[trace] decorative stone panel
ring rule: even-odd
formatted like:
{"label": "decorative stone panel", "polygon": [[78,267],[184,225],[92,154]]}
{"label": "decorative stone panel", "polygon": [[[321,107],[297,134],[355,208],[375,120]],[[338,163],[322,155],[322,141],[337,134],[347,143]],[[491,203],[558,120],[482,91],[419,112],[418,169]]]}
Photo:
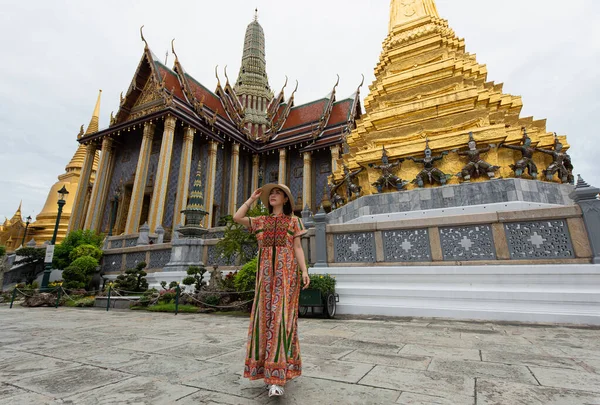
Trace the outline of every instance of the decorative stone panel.
{"label": "decorative stone panel", "polygon": [[222,266],[226,266],[231,265],[233,264],[233,260],[229,261],[224,257],[219,254],[218,253],[215,245],[209,245],[208,248],[207,257],[207,261],[206,265],[209,266],[217,265]]}
{"label": "decorative stone panel", "polygon": [[170,261],[171,253],[171,248],[166,250],[159,250],[150,252],[150,263],[148,264],[148,268],[157,269],[162,269]]}
{"label": "decorative stone panel", "polygon": [[122,259],[122,255],[120,254],[115,254],[111,255],[104,255],[103,260],[103,271],[108,272],[117,272],[121,271]]}
{"label": "decorative stone panel", "polygon": [[242,246],[242,250],[243,250],[246,257],[251,258],[256,257],[258,253],[257,247],[245,244]]}
{"label": "decorative stone panel", "polygon": [[133,247],[137,245],[138,238],[137,237],[135,238],[131,238],[126,240],[125,247]]}
{"label": "decorative stone panel", "polygon": [[126,254],[126,269],[131,269],[135,268],[138,263],[147,261],[146,260],[146,252],[135,252],[131,253]]}
{"label": "decorative stone panel", "polygon": [[440,239],[444,261],[496,260],[496,255],[491,225],[476,225],[474,226],[450,227],[440,228]]}
{"label": "decorative stone panel", "polygon": [[571,258],[575,257],[566,220],[547,220],[539,221],[508,223],[504,224],[510,255],[512,260],[525,259],[540,259]]}
{"label": "decorative stone panel", "polygon": [[411,230],[398,230],[382,231],[383,240],[384,262],[425,262],[432,261],[428,230],[426,229],[415,229]]}
{"label": "decorative stone panel", "polygon": [[342,263],[349,263],[353,262],[358,263],[372,263],[376,262],[375,238],[373,232],[362,232],[358,233],[338,234],[334,235],[334,244],[335,262]]}

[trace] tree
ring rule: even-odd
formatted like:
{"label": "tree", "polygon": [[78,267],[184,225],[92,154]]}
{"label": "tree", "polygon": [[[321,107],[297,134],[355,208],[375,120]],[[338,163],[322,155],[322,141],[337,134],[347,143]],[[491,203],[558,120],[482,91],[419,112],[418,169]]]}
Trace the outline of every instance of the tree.
{"label": "tree", "polygon": [[98,260],[91,256],[82,256],[73,261],[63,272],[64,287],[68,289],[79,289],[86,288],[90,283],[93,275],[99,265]]}
{"label": "tree", "polygon": [[[249,246],[251,251],[255,251],[258,245],[255,235],[247,231],[245,227],[234,222],[232,216],[226,216],[227,223],[223,239],[216,244],[217,253],[224,256],[230,263],[234,257],[240,257],[241,263],[245,263],[252,258],[247,253],[247,251],[243,248]],[[268,215],[268,210],[260,203],[248,211],[247,217],[256,217],[264,215]]]}
{"label": "tree", "polygon": [[69,233],[63,241],[55,247],[53,266],[58,269],[65,269],[78,257],[71,258],[71,254],[74,249],[82,245],[91,245],[100,249],[105,235],[96,233],[90,230],[78,230]]}
{"label": "tree", "polygon": [[43,248],[26,247],[19,249],[15,252],[20,259],[15,261],[14,265],[18,265],[22,264],[26,266],[28,270],[25,274],[26,280],[26,284],[32,284],[40,273],[44,270],[45,249]]}
{"label": "tree", "polygon": [[120,274],[117,278],[114,285],[115,289],[121,290],[129,292],[145,292],[148,288],[148,283],[145,277],[148,274],[143,270],[146,266],[146,262],[141,262],[137,264],[136,269],[129,269],[125,271],[125,274]]}
{"label": "tree", "polygon": [[203,286],[207,285],[203,280],[204,275],[207,271],[205,267],[190,266],[187,271],[188,276],[183,279],[182,283],[189,286],[191,285],[195,285],[195,292],[200,292]]}
{"label": "tree", "polygon": [[5,246],[1,246],[0,244],[0,258],[1,258],[6,254],[6,250]]}
{"label": "tree", "polygon": [[86,256],[90,256],[99,261],[103,253],[101,249],[93,245],[89,244],[85,244],[75,247],[70,253],[69,258],[74,261],[79,258]]}

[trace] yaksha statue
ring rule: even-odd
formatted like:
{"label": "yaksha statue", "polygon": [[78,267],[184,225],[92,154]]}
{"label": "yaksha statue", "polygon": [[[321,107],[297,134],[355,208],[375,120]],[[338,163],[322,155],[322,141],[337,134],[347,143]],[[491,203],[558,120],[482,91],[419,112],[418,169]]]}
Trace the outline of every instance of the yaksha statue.
{"label": "yaksha statue", "polygon": [[349,201],[354,197],[356,198],[360,196],[362,189],[360,185],[354,183],[354,179],[358,176],[358,174],[364,170],[364,167],[360,167],[358,170],[350,171],[346,165],[343,164],[344,176],[339,182],[335,183],[331,193],[331,201],[334,205],[335,194],[342,185],[346,185],[346,193],[347,201]]}
{"label": "yaksha statue", "polygon": [[[337,193],[337,188],[339,187],[334,185],[328,182],[328,185],[325,187],[328,187],[330,191],[329,192],[329,199],[331,206],[332,209],[336,209],[339,208],[345,204],[345,200],[342,196]],[[343,181],[338,184],[343,184]]]}
{"label": "yaksha statue", "polygon": [[501,167],[492,165],[481,159],[480,154],[488,152],[491,148],[490,146],[482,149],[477,149],[477,145],[472,132],[470,132],[468,145],[469,149],[466,151],[459,151],[458,155],[468,157],[469,161],[466,166],[464,166],[461,172],[457,174],[457,177],[462,178],[462,181],[469,182],[472,177],[478,177],[484,173],[492,180],[495,176],[495,172]]}
{"label": "yaksha statue", "polygon": [[384,188],[394,188],[398,191],[401,191],[408,182],[409,181],[404,181],[399,177],[393,174],[392,170],[400,165],[400,163],[404,161],[404,159],[398,159],[393,163],[389,163],[387,152],[383,146],[382,155],[382,165],[373,165],[372,167],[376,169],[381,170],[382,174],[376,182],[372,183],[373,186],[377,188],[378,193],[382,193]]}
{"label": "yaksha statue", "polygon": [[563,146],[559,141],[555,132],[554,150],[548,150],[540,148],[534,148],[538,151],[552,156],[553,162],[544,171],[547,180],[551,181],[557,172],[562,183],[574,184],[573,167],[570,156],[566,153],[562,152]]}
{"label": "yaksha statue", "polygon": [[531,146],[531,140],[527,134],[526,130],[527,129],[523,128],[523,136],[522,145],[520,146],[507,145],[501,144],[502,147],[514,150],[520,151],[522,154],[522,158],[513,165],[509,165],[514,172],[516,177],[520,178],[527,168],[528,173],[532,178],[536,179],[538,174],[538,170],[536,165],[533,160],[533,155],[536,150],[537,149]]}
{"label": "yaksha statue", "polygon": [[422,159],[411,157],[406,158],[414,161],[412,162],[423,164],[424,168],[416,177],[412,182],[421,188],[424,187],[425,182],[432,184],[438,183],[441,185],[445,185],[450,176],[445,174],[439,169],[434,167],[434,162],[442,159],[448,154],[448,150],[443,152],[438,156],[434,157],[432,155],[432,151],[429,147],[428,139],[426,142],[426,146],[424,151],[425,157]]}

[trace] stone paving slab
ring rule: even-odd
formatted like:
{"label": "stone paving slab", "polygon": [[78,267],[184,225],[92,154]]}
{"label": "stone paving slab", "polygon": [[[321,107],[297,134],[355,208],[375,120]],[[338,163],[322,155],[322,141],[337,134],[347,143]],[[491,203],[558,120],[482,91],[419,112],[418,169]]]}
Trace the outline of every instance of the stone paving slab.
{"label": "stone paving slab", "polygon": [[166,314],[131,311],[110,311],[67,308],[13,309],[0,305],[0,404],[131,404],[297,404],[324,403],[357,404],[482,405],[499,404],[600,405],[600,331],[596,328],[423,319],[364,317],[329,320],[307,317],[299,320],[299,332],[304,368],[303,376],[288,383],[284,398],[268,398],[263,381],[250,381],[242,377],[249,317],[200,314]]}

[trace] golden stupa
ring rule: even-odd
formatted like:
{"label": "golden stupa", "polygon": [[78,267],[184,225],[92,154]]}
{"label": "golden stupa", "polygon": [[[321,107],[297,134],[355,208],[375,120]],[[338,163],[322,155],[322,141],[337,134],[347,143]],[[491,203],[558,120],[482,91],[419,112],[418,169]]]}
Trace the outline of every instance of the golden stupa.
{"label": "golden stupa", "polygon": [[[502,85],[487,81],[487,66],[478,63],[475,56],[466,52],[464,40],[456,36],[446,20],[440,18],[434,0],[391,0],[389,33],[383,44],[383,49],[375,71],[376,78],[364,103],[366,112],[346,139],[345,151],[332,178],[337,183],[343,176],[343,163],[351,170],[381,162],[383,145],[391,162],[402,157],[423,157],[427,139],[434,156],[445,150],[451,152],[436,164],[445,174],[454,175],[447,184],[456,184],[460,180],[455,176],[468,161],[454,152],[466,149],[471,131],[479,149],[491,145],[490,151],[482,155],[483,160],[500,167],[497,176],[515,177],[509,165],[521,158],[520,152],[497,146],[502,143],[509,145],[520,145],[525,129],[533,146],[551,149],[555,141],[554,134],[546,131],[546,121],[520,117],[522,102],[520,97],[502,93]],[[366,169],[358,177],[364,195],[377,192],[372,185],[381,174],[377,169]],[[404,161],[395,175],[411,182],[423,167],[411,161]],[[553,158],[537,152],[533,157],[539,171],[538,179],[544,180],[543,171]],[[565,149],[569,147],[564,136],[558,136]],[[475,181],[486,181],[486,176]],[[405,188],[415,188],[412,183]]]}
{"label": "golden stupa", "polygon": [[[66,236],[76,192],[78,186],[86,152],[86,146],[80,143],[71,161],[66,166],[64,174],[58,176],[58,181],[51,187],[45,204],[42,210],[36,217],[36,221],[30,226],[31,232],[28,232],[28,240],[33,238],[39,243],[51,240],[55,227],[58,211],[58,190],[65,186],[69,193],[66,198],[66,203],[63,209],[58,229],[57,238],[57,243],[61,242]],[[99,119],[101,95],[102,91],[100,89],[92,117],[86,131],[83,133],[83,124],[77,138],[97,132],[99,128]],[[99,155],[97,151],[92,168],[91,183],[93,184],[98,164]]]}

